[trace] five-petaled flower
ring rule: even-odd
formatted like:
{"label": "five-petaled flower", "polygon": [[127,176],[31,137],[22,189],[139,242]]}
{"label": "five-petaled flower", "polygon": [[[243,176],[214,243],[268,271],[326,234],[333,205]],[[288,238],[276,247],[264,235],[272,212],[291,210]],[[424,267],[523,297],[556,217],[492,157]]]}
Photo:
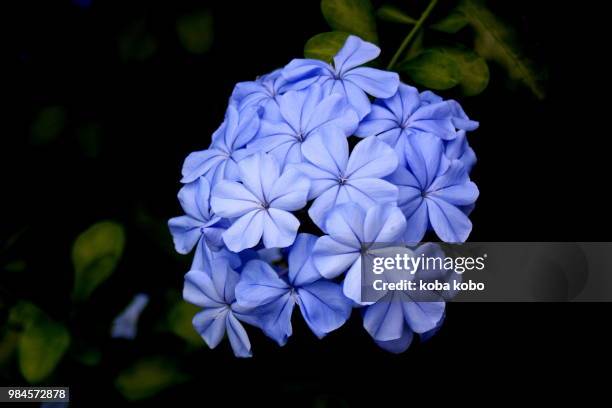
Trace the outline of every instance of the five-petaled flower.
{"label": "five-petaled flower", "polygon": [[192,270],[185,275],[183,294],[185,300],[204,309],[194,316],[193,321],[194,327],[210,348],[215,348],[221,341],[226,333],[236,357],[251,357],[251,345],[246,331],[239,320],[254,324],[254,319],[248,315],[248,311],[237,304],[235,297],[235,288],[240,275],[232,269],[227,259],[222,256],[213,260],[213,274],[200,270]]}
{"label": "five-petaled flower", "polygon": [[293,243],[300,223],[291,212],[303,208],[306,204],[310,184],[309,179],[296,170],[289,169],[281,174],[280,167],[273,156],[263,153],[256,153],[238,162],[239,181],[222,181],[215,185],[212,192],[211,205],[217,215],[234,220],[231,225],[222,235],[224,242],[231,251],[237,252],[256,246],[263,236],[264,247],[287,247]]}
{"label": "five-petaled flower", "polygon": [[407,223],[405,242],[414,243],[420,242],[430,225],[441,240],[447,242],[456,243],[465,242],[473,226],[466,214],[477,199],[479,192],[475,184],[470,181],[463,162],[459,160],[449,160],[444,154],[444,147],[441,139],[428,133],[422,133],[410,138],[405,150],[406,166],[400,166],[388,179],[399,188],[398,204],[406,217]]}
{"label": "five-petaled flower", "polygon": [[326,216],[332,208],[340,204],[348,202],[357,202],[366,207],[371,205],[397,202],[398,192],[397,187],[381,178],[392,173],[396,168],[398,164],[397,156],[389,146],[373,137],[362,140],[354,148],[349,157],[349,146],[346,137],[335,128],[330,128],[323,132],[314,136],[303,145],[303,151],[306,162],[294,166],[310,178],[312,184],[309,199],[316,198],[309,210],[309,215],[316,225],[322,227]]}
{"label": "five-petaled flower", "polygon": [[243,268],[240,281],[236,287],[236,296],[239,305],[252,309],[254,314],[258,314],[261,327],[267,334],[281,345],[285,344],[288,338],[292,334],[291,317],[294,306],[297,303],[306,322],[316,336],[320,338],[344,324],[350,315],[352,307],[350,300],[343,296],[341,287],[337,283],[324,279],[312,263],[312,249],[317,239],[314,235],[302,233],[298,236],[289,253],[288,260],[288,270],[280,273],[267,263],[259,260],[252,260]]}
{"label": "five-petaled flower", "polygon": [[204,175],[213,183],[224,179],[235,180],[237,176],[237,162],[248,154],[245,147],[257,133],[260,123],[259,115],[256,107],[250,107],[239,112],[235,106],[230,104],[227,110],[225,119],[221,126],[213,133],[211,146],[207,149],[191,153],[185,160],[182,171],[183,177],[180,182],[189,183]]}
{"label": "five-petaled flower", "polygon": [[375,100],[372,106],[372,111],[364,118],[355,134],[362,137],[376,136],[386,143],[395,148],[401,163],[404,163],[404,152],[410,136],[419,133],[429,133],[449,141],[457,138],[457,129],[472,130],[478,126],[478,122],[470,121],[462,110],[458,110],[456,102],[451,100],[447,101],[428,91],[420,94],[416,88],[401,83],[396,94],[389,98]]}
{"label": "five-petaled flower", "polygon": [[302,145],[307,139],[325,129],[332,127],[339,129],[345,137],[351,135],[358,125],[358,119],[355,113],[340,94],[326,95],[320,86],[314,85],[307,89],[299,91],[290,91],[278,98],[278,106],[273,106],[267,112],[257,136],[248,145],[248,149],[256,151],[263,151],[273,154],[282,166],[288,163],[302,163]]}
{"label": "five-petaled flower", "polygon": [[361,296],[361,274],[362,256],[366,255],[371,245],[375,243],[389,243],[398,242],[403,235],[406,227],[406,221],[401,211],[397,206],[389,204],[373,206],[366,210],[354,203],[347,203],[335,207],[330,213],[326,219],[324,227],[325,235],[318,239],[313,249],[313,260],[316,267],[323,277],[332,279],[346,272],[343,284],[343,293],[357,303],[362,303]]}
{"label": "five-petaled flower", "polygon": [[211,211],[209,202],[210,192],[210,185],[207,179],[200,176],[197,180],[182,187],[178,194],[179,201],[186,215],[175,217],[169,220],[168,225],[173,237],[175,248],[178,253],[186,254],[196,247],[192,268],[206,268],[210,263],[212,256],[212,251],[218,251],[223,245],[221,237],[227,226],[227,221],[216,215]]}
{"label": "five-petaled flower", "polygon": [[370,112],[371,106],[367,94],[380,98],[388,98],[396,93],[399,83],[399,77],[397,73],[385,71],[369,67],[360,66],[378,57],[380,50],[376,45],[366,42],[355,36],[350,35],[344,45],[333,59],[334,65],[318,60],[308,59],[294,59],[283,69],[282,74],[287,81],[286,89],[302,89],[310,86],[314,83],[319,83],[327,94],[340,93],[345,97],[358,114],[360,120]]}

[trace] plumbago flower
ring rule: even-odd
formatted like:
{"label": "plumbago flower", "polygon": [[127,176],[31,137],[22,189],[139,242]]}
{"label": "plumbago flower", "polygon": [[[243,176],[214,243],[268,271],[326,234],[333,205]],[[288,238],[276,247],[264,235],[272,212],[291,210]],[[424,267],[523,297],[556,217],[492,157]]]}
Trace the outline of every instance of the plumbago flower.
{"label": "plumbago flower", "polygon": [[377,57],[381,49],[351,35],[330,64],[312,59],[295,59],[284,67],[254,80],[237,84],[230,98],[224,121],[214,133],[209,148],[189,154],[183,166],[179,200],[185,214],[168,221],[177,251],[185,254],[195,249],[194,262],[186,276],[183,297],[203,309],[193,319],[193,326],[212,349],[227,336],[236,356],[247,357],[253,353],[244,323],[259,329],[281,346],[292,336],[292,315],[296,304],[311,331],[321,339],[347,322],[353,308],[361,308],[364,328],[382,349],[402,353],[410,344],[415,332],[423,339],[433,336],[443,323],[445,303],[416,301],[394,294],[367,303],[361,301],[361,268],[363,256],[371,256],[378,243],[418,243],[430,228],[445,242],[464,242],[473,228],[468,218],[479,192],[468,176],[477,159],[465,136],[479,124],[469,119],[458,102],[400,83],[396,73],[361,66]]}
{"label": "plumbago flower", "polygon": [[266,114],[267,118],[263,120],[257,136],[249,143],[248,148],[255,151],[262,151],[273,154],[282,165],[289,163],[299,163],[303,161],[303,143],[310,137],[322,131],[331,127],[339,129],[345,137],[351,135],[358,125],[358,118],[345,99],[341,94],[326,94],[319,85],[314,85],[301,91],[290,91],[278,98],[278,105],[267,106]]}
{"label": "plumbago flower", "polygon": [[291,169],[281,174],[279,165],[273,156],[263,153],[258,153],[243,159],[238,165],[239,178],[240,182],[222,181],[215,186],[212,194],[211,205],[217,215],[235,219],[232,224],[222,235],[224,242],[231,251],[237,252],[256,246],[262,238],[265,248],[286,247],[293,244],[300,222],[291,212],[305,207],[310,184],[309,180],[297,171]]}
{"label": "plumbago flower", "polygon": [[345,97],[358,114],[360,120],[370,112],[371,106],[367,94],[380,98],[387,98],[392,96],[396,93],[399,83],[399,77],[397,73],[390,72],[368,67],[360,67],[364,64],[377,58],[381,50],[375,45],[364,41],[357,37],[350,35],[344,45],[333,59],[333,66],[322,61],[310,59],[294,59],[283,69],[282,74],[286,80],[288,89],[301,89],[309,87],[314,83],[321,84],[326,94],[338,93]]}
{"label": "plumbago flower", "polygon": [[404,238],[405,242],[419,243],[430,226],[443,241],[460,243],[466,240],[473,226],[463,209],[472,207],[480,193],[475,184],[470,181],[464,163],[457,159],[449,160],[444,154],[443,142],[437,137],[428,133],[416,134],[409,141],[405,148],[406,166],[400,167],[388,179],[400,189],[398,204],[406,217],[408,226]]}
{"label": "plumbago flower", "polygon": [[373,137],[365,139],[356,145],[349,157],[349,146],[346,137],[335,128],[329,128],[324,132],[314,136],[303,144],[303,153],[307,162],[294,166],[309,177],[312,183],[308,199],[316,198],[309,210],[310,218],[321,228],[325,219],[330,210],[337,205],[348,202],[358,202],[363,206],[396,202],[398,197],[398,188],[382,178],[393,172],[398,164],[397,156],[389,146]]}
{"label": "plumbago flower", "polygon": [[246,156],[248,152],[244,148],[249,141],[255,136],[259,128],[260,119],[256,107],[239,112],[234,105],[229,105],[224,122],[215,132],[212,136],[212,144],[208,149],[191,153],[186,159],[183,166],[181,182],[186,183],[192,182],[201,176],[205,176],[212,182],[227,179],[233,180],[237,178],[237,161]]}
{"label": "plumbago flower", "polygon": [[298,305],[306,322],[316,336],[320,338],[343,325],[350,315],[352,306],[349,300],[343,296],[341,287],[336,283],[322,278],[312,261],[312,249],[317,239],[313,234],[299,234],[289,253],[288,260],[288,271],[277,271],[268,263],[258,260],[252,260],[243,269],[241,279],[236,288],[236,297],[240,306],[252,309],[258,314],[263,330],[280,345],[284,345],[292,334],[291,317],[294,306]]}
{"label": "plumbago flower", "polygon": [[233,104],[240,111],[246,108],[254,106],[263,108],[264,112],[269,112],[273,109],[278,106],[278,99],[283,93],[283,87],[286,82],[284,78],[281,74],[282,69],[278,69],[268,74],[262,76],[255,81],[250,81],[237,83],[230,98],[230,104]]}
{"label": "plumbago flower", "polygon": [[202,268],[210,263],[212,256],[212,251],[219,251],[223,246],[221,235],[227,227],[227,222],[214,214],[211,210],[209,201],[210,193],[210,185],[207,179],[200,176],[196,181],[186,185],[178,192],[179,201],[186,215],[175,217],[169,220],[168,225],[173,238],[176,251],[182,254],[186,254],[196,247],[192,268]]}
{"label": "plumbago flower", "polygon": [[326,219],[324,229],[326,235],[318,239],[313,249],[313,261],[320,274],[329,279],[335,278],[346,273],[343,283],[343,293],[357,303],[361,303],[361,275],[362,257],[373,243],[391,243],[400,241],[405,231],[406,221],[398,206],[388,204],[372,206],[367,210],[355,203],[347,203],[338,206],[333,209]]}
{"label": "plumbago flower", "polygon": [[375,136],[397,150],[399,159],[403,162],[405,149],[411,135],[423,133],[429,133],[450,142],[458,137],[458,129],[462,131],[475,129],[479,126],[477,122],[469,120],[458,104],[454,100],[446,101],[429,91],[419,93],[417,89],[401,83],[396,94],[389,98],[375,100],[372,106],[372,111],[364,118],[356,132],[357,136],[364,137]]}

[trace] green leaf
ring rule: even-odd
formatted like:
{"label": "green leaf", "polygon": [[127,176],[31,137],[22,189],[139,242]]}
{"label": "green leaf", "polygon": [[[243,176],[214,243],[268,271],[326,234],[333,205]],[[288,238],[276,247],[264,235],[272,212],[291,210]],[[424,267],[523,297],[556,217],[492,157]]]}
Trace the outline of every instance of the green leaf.
{"label": "green leaf", "polygon": [[70,344],[70,334],[65,326],[51,319],[38,309],[34,315],[29,316],[19,340],[18,349],[18,358],[20,370],[25,379],[31,383],[40,383],[50,375],[55,369],[67,350]]}
{"label": "green leaf", "polygon": [[193,54],[201,54],[207,52],[211,47],[213,40],[213,22],[212,15],[207,11],[201,11],[180,17],[177,21],[176,27],[179,39],[184,49]]}
{"label": "green leaf", "polygon": [[196,346],[200,347],[205,344],[200,336],[193,327],[192,321],[195,314],[200,311],[201,308],[180,300],[172,306],[168,314],[167,321],[168,329],[175,334],[183,339],[190,344]]}
{"label": "green leaf", "polygon": [[459,87],[465,96],[471,96],[479,94],[487,87],[489,80],[489,71],[488,66],[485,60],[474,52],[464,47],[437,47],[433,48],[438,52],[443,53],[454,60],[459,70],[460,74]]}
{"label": "green leaf", "polygon": [[468,25],[468,21],[463,13],[459,10],[455,9],[448,15],[439,21],[429,26],[432,29],[442,32],[452,34],[456,33],[463,28]]}
{"label": "green leaf", "polygon": [[172,360],[162,357],[153,357],[139,360],[135,364],[121,372],[115,381],[115,385],[119,392],[128,400],[140,400],[151,397],[172,386],[186,381],[188,378],[184,373],[180,372],[176,363]]}
{"label": "green leaf", "polygon": [[383,20],[396,23],[407,24],[411,25],[416,24],[417,20],[407,15],[403,11],[396,7],[391,5],[384,5],[377,10],[377,17]]}
{"label": "green leaf", "polygon": [[125,244],[125,236],[123,227],[118,223],[110,221],[104,221],[95,224],[79,235],[73,245],[72,252],[72,260],[75,271],[75,279],[73,297],[76,301],[81,301],[89,297],[94,290],[112,274],[123,252]]}
{"label": "green leaf", "polygon": [[376,21],[374,16],[372,4],[369,0],[321,0],[321,9],[324,17],[330,26],[336,31],[346,32],[360,37],[364,40],[376,43],[378,42],[378,37],[376,29]]}
{"label": "green leaf", "polygon": [[344,44],[349,34],[347,33],[334,31],[332,32],[320,33],[309,39],[305,45],[304,50],[304,55],[306,58],[310,58],[322,60],[331,63],[333,58]]}
{"label": "green leaf", "polygon": [[66,116],[65,109],[60,106],[51,106],[41,109],[33,120],[30,131],[30,142],[35,145],[45,145],[50,143],[60,135],[65,126]]}
{"label": "green leaf", "polygon": [[479,55],[488,60],[496,62],[506,70],[510,78],[524,84],[538,98],[544,98],[545,92],[540,82],[541,74],[534,66],[521,52],[516,42],[514,31],[497,18],[485,5],[482,0],[462,0],[457,7],[465,16],[470,25],[474,28],[476,35],[474,48]]}
{"label": "green leaf", "polygon": [[414,82],[428,88],[436,90],[443,90],[451,88],[459,84],[461,77],[460,69],[454,58],[453,58],[446,53],[434,48],[435,49],[427,49],[419,54],[414,58],[404,62],[399,66],[399,70],[408,74]]}

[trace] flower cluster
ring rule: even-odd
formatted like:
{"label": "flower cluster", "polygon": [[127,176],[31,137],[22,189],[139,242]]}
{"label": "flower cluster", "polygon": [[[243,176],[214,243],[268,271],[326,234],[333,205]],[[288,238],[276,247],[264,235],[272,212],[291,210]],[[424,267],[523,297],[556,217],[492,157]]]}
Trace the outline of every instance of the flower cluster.
{"label": "flower cluster", "polygon": [[444,318],[444,302],[404,302],[364,304],[360,300],[361,256],[368,245],[378,242],[418,243],[431,230],[444,242],[465,242],[472,228],[469,216],[479,192],[468,175],[476,160],[465,134],[479,125],[468,118],[458,103],[401,83],[397,74],[361,65],[375,59],[381,51],[374,45],[351,35],[331,63],[308,59],[295,59],[283,68],[252,81],[237,84],[231,96],[225,118],[207,149],[191,153],[184,162],[179,200],[185,214],[168,221],[177,251],[185,255],[196,248],[192,267],[185,277],[184,298],[203,309],[193,318],[193,326],[212,349],[227,335],[236,357],[251,356],[251,346],[243,323],[257,327],[282,346],[292,334],[291,317],[296,304],[309,328],[320,338],[343,325],[355,307],[362,310],[364,328],[383,349],[400,353],[408,348],[415,332],[425,339],[436,331]]}

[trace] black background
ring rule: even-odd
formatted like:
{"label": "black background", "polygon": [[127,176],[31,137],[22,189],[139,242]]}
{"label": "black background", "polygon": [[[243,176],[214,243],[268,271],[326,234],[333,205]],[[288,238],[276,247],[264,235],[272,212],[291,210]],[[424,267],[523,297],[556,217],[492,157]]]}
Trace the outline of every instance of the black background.
{"label": "black background", "polygon": [[[211,401],[278,403],[309,406],[317,399],[354,405],[386,395],[407,406],[421,399],[432,404],[465,396],[476,398],[492,390],[491,404],[509,398],[530,398],[529,390],[548,398],[578,393],[588,395],[601,385],[592,370],[610,363],[610,304],[448,304],[446,321],[440,333],[424,345],[417,342],[403,355],[391,355],[379,349],[362,328],[357,310],[349,323],[319,342],[295,315],[294,334],[287,346],[281,349],[255,330],[249,330],[255,357],[247,360],[234,359],[226,341],[213,351],[203,350],[186,358],[181,340],[156,333],[151,327],[161,307],[155,305],[169,287],[179,289],[190,260],[162,251],[158,236],[138,222],[142,210],[161,222],[180,212],[176,197],[182,161],[189,152],[207,147],[212,131],[220,124],[233,85],[282,66],[294,57],[300,57],[306,39],[328,29],[319,11],[319,2],[95,2],[87,11],[59,1],[3,5],[11,72],[3,76],[10,91],[0,151],[3,192],[2,238],[27,225],[27,231],[17,250],[30,261],[26,272],[2,277],[6,305],[20,298],[33,300],[58,320],[70,314],[70,243],[79,232],[100,219],[117,219],[127,226],[128,246],[119,269],[71,323],[80,338],[101,342],[105,357],[97,369],[85,369],[69,360],[61,365],[56,380],[70,386],[75,402],[101,401],[122,402],[112,385],[113,376],[135,356],[154,354],[175,355],[195,379],[161,394],[158,399],[218,406]],[[472,218],[471,241],[609,241],[609,105],[604,16],[593,1],[567,5],[556,1],[490,2],[491,8],[517,29],[523,50],[548,71],[546,100],[539,101],[521,87],[509,87],[500,68],[492,67],[491,85],[482,95],[460,100],[468,114],[482,124],[469,138],[479,160],[472,177],[482,191]],[[215,36],[212,51],[196,57],[182,50],[173,29],[177,16],[201,8],[213,11]],[[137,291],[149,292],[154,300],[143,316],[143,330],[134,344],[100,339],[114,317]],[[156,54],[146,62],[124,62],[117,57],[116,38],[127,25],[142,18],[159,43]],[[32,147],[27,140],[34,113],[48,104],[65,105],[68,113],[66,136],[49,146]],[[72,134],[81,123],[99,122],[104,134],[97,158],[82,155]],[[398,43],[397,27],[381,31],[383,60],[388,60]]]}

